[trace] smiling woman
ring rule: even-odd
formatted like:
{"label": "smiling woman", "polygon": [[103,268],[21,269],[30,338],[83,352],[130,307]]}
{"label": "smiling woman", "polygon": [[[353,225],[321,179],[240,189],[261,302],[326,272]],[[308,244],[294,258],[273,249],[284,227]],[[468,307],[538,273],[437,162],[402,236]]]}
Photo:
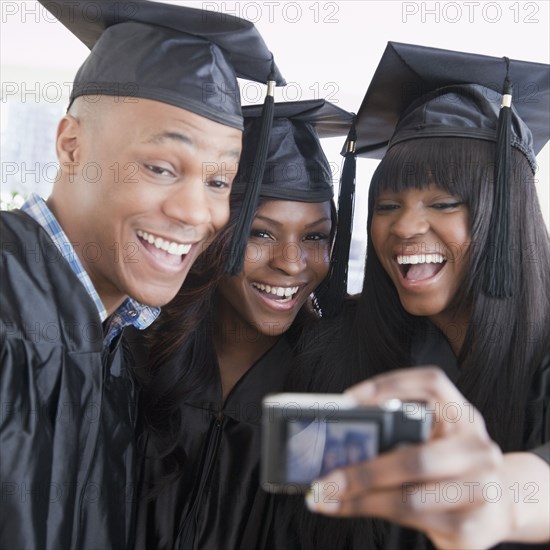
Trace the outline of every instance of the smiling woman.
{"label": "smiling woman", "polygon": [[[257,107],[244,108],[245,124],[242,158],[232,192],[230,222],[197,261],[175,300],[165,307],[156,328],[148,336],[148,361],[141,359],[142,368],[138,374],[144,388],[145,457],[138,524],[137,548],[183,548],[187,549],[266,548],[274,536],[280,537],[280,548],[289,546],[284,532],[272,533],[274,499],[259,487],[261,401],[265,394],[282,390],[292,362],[293,351],[305,322],[315,322],[320,309],[315,295],[328,273],[330,250],[336,227],[331,171],[317,135],[347,133],[352,116],[346,112],[321,100],[275,105],[275,116],[269,144],[268,159],[240,273],[227,275],[229,251],[243,207],[243,193],[253,167],[257,136],[261,126]],[[143,342],[134,343],[134,350],[142,350]]]}
{"label": "smiling woman", "polygon": [[411,314],[425,316],[444,325],[453,321],[451,306],[462,283],[467,265],[468,248],[470,243],[470,233],[468,221],[468,208],[463,202],[432,183],[426,188],[404,190],[397,192],[381,192],[375,201],[371,227],[371,238],[378,258],[394,284],[404,308]]}
{"label": "smiling woman", "polygon": [[[432,434],[426,443],[398,447],[368,461],[327,474],[307,500],[310,509],[342,517],[374,516],[422,531],[437,548],[488,548],[500,543],[547,543],[550,539],[549,505],[550,445],[550,242],[534,187],[535,155],[549,138],[550,66],[400,44],[389,44],[358,114],[358,149],[383,155],[369,188],[368,245],[362,296],[348,300],[342,316],[315,330],[316,336],[304,361],[313,391],[334,391],[371,377],[348,392],[360,405],[381,405],[390,400],[426,402],[433,419]],[[515,75],[516,85],[539,82],[532,103],[510,98],[509,75]],[[407,533],[402,540],[386,539],[388,548],[431,548],[430,542],[419,533]],[[518,499],[509,487],[526,487],[530,482],[537,490],[537,499]],[[490,486],[499,491],[496,499],[485,490]],[[368,122],[387,120],[375,129]],[[427,81],[436,89],[422,90]],[[449,484],[458,492],[444,493]],[[330,347],[322,341],[330,333]],[[404,102],[405,89],[412,93]]]}

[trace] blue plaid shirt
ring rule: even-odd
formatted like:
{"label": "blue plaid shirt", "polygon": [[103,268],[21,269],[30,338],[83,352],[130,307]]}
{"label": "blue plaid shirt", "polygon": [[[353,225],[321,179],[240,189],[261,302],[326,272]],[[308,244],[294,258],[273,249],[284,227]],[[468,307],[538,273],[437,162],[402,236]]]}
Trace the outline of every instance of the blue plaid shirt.
{"label": "blue plaid shirt", "polygon": [[[102,323],[107,319],[107,312],[88,274],[79,259],[72,244],[64,232],[53,214],[41,197],[33,193],[20,209],[27,214],[43,227],[58,248],[62,256],[68,263],[73,271],[85,288],[88,294],[95,304]],[[125,326],[132,325],[141,331],[146,328],[159,316],[160,308],[149,307],[139,303],[131,298],[127,298],[119,308],[111,315],[108,330],[103,343],[107,347]]]}

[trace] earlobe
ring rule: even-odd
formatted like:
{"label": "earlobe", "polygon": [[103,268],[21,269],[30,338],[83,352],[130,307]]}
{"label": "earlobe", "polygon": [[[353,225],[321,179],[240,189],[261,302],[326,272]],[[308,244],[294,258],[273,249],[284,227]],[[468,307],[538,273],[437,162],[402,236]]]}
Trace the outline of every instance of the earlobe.
{"label": "earlobe", "polygon": [[65,115],[61,120],[58,126],[56,140],[56,149],[58,160],[61,166],[67,163],[74,163],[79,161],[79,154],[81,131],[80,121],[72,115]]}

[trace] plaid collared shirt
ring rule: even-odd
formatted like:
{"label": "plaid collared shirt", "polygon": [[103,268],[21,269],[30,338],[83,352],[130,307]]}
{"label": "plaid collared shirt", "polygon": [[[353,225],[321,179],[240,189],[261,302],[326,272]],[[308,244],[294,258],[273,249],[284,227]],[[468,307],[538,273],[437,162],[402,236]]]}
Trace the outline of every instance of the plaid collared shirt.
{"label": "plaid collared shirt", "polygon": [[[72,244],[64,232],[53,214],[41,197],[33,193],[20,209],[27,214],[43,227],[53,241],[63,257],[68,263],[73,271],[85,288],[88,294],[96,306],[102,323],[107,319],[107,312],[88,274],[79,259]],[[125,326],[132,325],[141,331],[146,328],[159,316],[160,308],[149,307],[139,303],[131,298],[127,298],[123,303],[110,317],[107,333],[104,339],[104,345],[107,347]]]}

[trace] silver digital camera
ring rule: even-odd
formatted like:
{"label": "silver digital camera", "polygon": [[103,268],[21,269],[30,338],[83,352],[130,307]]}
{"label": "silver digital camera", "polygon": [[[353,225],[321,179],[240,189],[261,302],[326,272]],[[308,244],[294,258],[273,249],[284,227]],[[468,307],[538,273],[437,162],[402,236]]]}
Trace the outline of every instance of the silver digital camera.
{"label": "silver digital camera", "polygon": [[427,439],[431,430],[431,415],[426,415],[425,404],[401,402],[393,399],[383,407],[360,407],[348,396],[340,394],[319,394],[281,393],[266,396],[262,403],[262,433],[261,484],[266,491],[291,493],[304,492],[310,488],[312,482],[334,469],[364,461],[400,445],[419,443]]}

